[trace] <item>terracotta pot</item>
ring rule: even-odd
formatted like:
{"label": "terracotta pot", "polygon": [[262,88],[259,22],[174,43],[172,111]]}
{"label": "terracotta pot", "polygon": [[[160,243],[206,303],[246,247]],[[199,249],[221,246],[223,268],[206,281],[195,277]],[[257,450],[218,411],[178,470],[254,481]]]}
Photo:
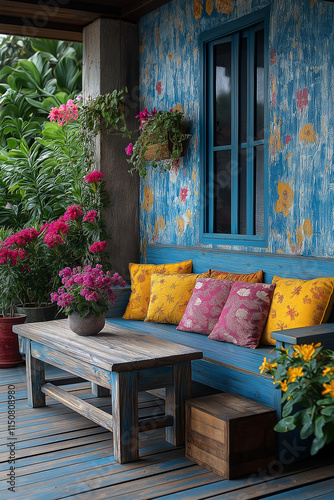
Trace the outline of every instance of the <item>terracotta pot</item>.
{"label": "terracotta pot", "polygon": [[17,306],[16,308],[19,314],[24,314],[27,316],[26,323],[38,322],[54,320],[56,316],[57,312],[57,304],[46,304],[40,307],[36,307],[31,304],[27,304],[24,306]]}
{"label": "terracotta pot", "polygon": [[24,323],[26,319],[26,315],[21,314],[17,314],[13,317],[6,317],[0,316],[0,368],[9,368],[14,367],[18,365],[22,362],[22,357],[19,351],[18,335],[15,334],[12,330],[12,326],[18,324]]}
{"label": "terracotta pot", "polygon": [[68,321],[69,327],[72,331],[81,336],[86,336],[95,335],[101,331],[104,327],[105,323],[105,316],[103,315],[97,317],[94,315],[89,315],[84,318],[81,318],[80,315],[73,311],[68,317]]}

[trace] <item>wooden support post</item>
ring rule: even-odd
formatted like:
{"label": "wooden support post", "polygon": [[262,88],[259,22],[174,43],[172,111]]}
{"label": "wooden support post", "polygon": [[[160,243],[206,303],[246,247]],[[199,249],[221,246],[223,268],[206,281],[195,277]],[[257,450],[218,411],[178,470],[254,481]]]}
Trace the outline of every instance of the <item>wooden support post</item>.
{"label": "wooden support post", "polygon": [[173,365],[173,385],[166,388],[166,394],[165,413],[172,416],[174,420],[173,426],[166,428],[166,440],[176,446],[183,445],[185,440],[185,400],[191,398],[191,361]]}
{"label": "wooden support post", "polygon": [[41,387],[45,382],[45,369],[44,362],[31,356],[31,341],[27,338],[25,343],[26,357],[26,367],[27,389],[28,402],[29,406],[34,407],[45,407],[45,394],[41,391]]}
{"label": "wooden support post", "polygon": [[114,458],[119,463],[124,463],[138,460],[139,456],[138,443],[138,435],[139,431],[138,424],[138,371],[114,373],[112,373],[112,404],[113,426]]}
{"label": "wooden support post", "polygon": [[91,388],[92,394],[96,396],[97,397],[105,397],[110,395],[110,389],[103,387],[93,382],[91,384]]}

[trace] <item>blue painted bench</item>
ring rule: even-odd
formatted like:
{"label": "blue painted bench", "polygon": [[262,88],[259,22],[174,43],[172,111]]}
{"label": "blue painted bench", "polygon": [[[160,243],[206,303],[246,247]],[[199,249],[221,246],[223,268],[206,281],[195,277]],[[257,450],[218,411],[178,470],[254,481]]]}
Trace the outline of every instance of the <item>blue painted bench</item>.
{"label": "blue painted bench", "polygon": [[[275,388],[271,378],[266,375],[261,375],[259,369],[264,357],[273,358],[276,354],[272,346],[261,345],[255,350],[212,340],[208,340],[206,336],[176,330],[176,325],[157,324],[140,321],[126,320],[119,317],[114,317],[107,320],[127,329],[134,330],[166,340],[190,346],[203,351],[204,359],[192,361],[192,376],[193,380],[222,391],[240,394],[276,409],[278,419],[281,415],[281,392]],[[334,277],[334,259],[297,256],[288,256],[264,253],[247,253],[217,249],[148,245],[146,249],[146,262],[154,264],[171,263],[193,258],[193,273],[201,273],[210,269],[241,273],[251,273],[262,269],[264,273],[264,281],[270,284],[274,275],[293,278],[312,279],[323,277]],[[315,327],[281,331],[273,334],[278,347],[311,342],[321,342],[328,348],[334,349],[334,317],[332,313],[329,323]],[[306,455],[297,448],[298,458]],[[286,441],[286,435],[280,435],[280,442]],[[283,449],[281,443],[279,449]]]}

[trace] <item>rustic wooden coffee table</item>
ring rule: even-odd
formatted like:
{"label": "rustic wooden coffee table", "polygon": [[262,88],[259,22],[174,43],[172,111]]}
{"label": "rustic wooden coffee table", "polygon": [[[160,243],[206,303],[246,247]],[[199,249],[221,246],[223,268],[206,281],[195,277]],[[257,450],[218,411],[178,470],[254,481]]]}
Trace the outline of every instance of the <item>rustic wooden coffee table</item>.
{"label": "rustic wooden coffee table", "polygon": [[[45,407],[45,393],[81,414],[113,432],[114,459],[121,464],[139,459],[138,444],[138,435],[140,431],[166,427],[166,440],[175,445],[182,445],[184,441],[185,400],[191,397],[191,360],[202,358],[202,352],[180,345],[157,339],[108,324],[98,335],[90,337],[81,337],[69,330],[66,319],[39,323],[29,323],[13,327],[13,331],[24,338],[26,358],[27,386],[28,402],[31,407]],[[48,363],[93,383],[100,394],[104,392],[102,388],[111,389],[112,399],[112,416],[51,383],[45,383],[45,368],[44,363]],[[165,415],[142,419],[138,419],[138,392],[166,387]]]}

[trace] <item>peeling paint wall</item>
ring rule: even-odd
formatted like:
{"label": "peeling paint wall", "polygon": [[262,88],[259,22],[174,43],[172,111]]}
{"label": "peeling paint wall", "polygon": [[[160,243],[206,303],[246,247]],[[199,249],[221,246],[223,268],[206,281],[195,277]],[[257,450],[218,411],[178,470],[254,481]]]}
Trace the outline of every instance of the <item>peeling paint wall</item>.
{"label": "peeling paint wall", "polygon": [[271,4],[269,51],[269,124],[270,128],[269,155],[269,236],[267,249],[223,246],[241,250],[321,256],[334,256],[334,180],[333,157],[334,127],[334,4],[316,0],[174,0],[142,19],[140,25],[140,85],[141,107],[168,109],[175,107],[182,109],[189,124],[191,137],[184,157],[175,162],[168,174],[160,174],[149,169],[146,180],[141,187],[141,239],[143,253],[147,243],[169,244],[187,246],[201,246],[199,237],[200,193],[199,119],[199,36],[202,32],[250,13]]}

